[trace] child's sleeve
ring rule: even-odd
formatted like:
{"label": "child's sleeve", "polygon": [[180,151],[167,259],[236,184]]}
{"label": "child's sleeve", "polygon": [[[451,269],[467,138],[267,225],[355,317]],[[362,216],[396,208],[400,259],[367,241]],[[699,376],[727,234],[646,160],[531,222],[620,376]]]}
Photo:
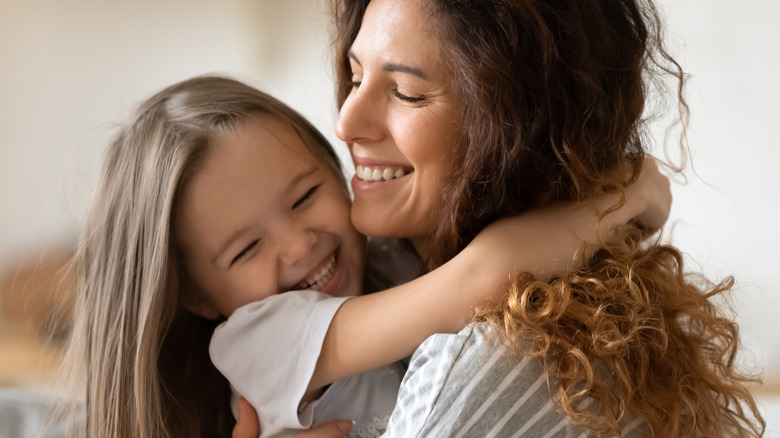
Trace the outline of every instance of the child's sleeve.
{"label": "child's sleeve", "polygon": [[299,416],[298,408],[310,381],[321,350],[324,338],[335,313],[347,297],[335,297],[312,291],[294,291],[273,296],[237,309],[230,318],[216,329],[210,344],[210,353],[212,361],[217,368],[230,382],[235,392],[244,397],[254,406],[259,418],[264,437],[286,429],[304,429],[312,426],[311,409]]}

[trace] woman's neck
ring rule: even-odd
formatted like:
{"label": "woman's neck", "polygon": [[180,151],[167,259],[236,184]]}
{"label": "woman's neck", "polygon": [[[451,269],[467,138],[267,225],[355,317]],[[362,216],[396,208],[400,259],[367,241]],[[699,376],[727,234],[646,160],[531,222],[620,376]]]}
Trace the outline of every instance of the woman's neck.
{"label": "woman's neck", "polygon": [[431,243],[428,238],[428,236],[419,236],[417,237],[413,237],[409,239],[418,255],[423,260],[427,260],[431,253],[432,252]]}

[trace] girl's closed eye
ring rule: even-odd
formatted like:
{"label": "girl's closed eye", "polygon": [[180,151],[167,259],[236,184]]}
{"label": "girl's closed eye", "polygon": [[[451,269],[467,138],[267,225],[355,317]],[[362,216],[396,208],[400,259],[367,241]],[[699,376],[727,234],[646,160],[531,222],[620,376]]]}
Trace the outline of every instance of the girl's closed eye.
{"label": "girl's closed eye", "polygon": [[300,207],[306,204],[306,202],[313,198],[320,186],[320,183],[311,188],[300,198],[294,203],[292,208],[295,209]]}
{"label": "girl's closed eye", "polygon": [[232,266],[246,257],[251,250],[257,246],[260,242],[259,238],[258,240],[253,241],[248,245],[238,254],[234,257],[230,263],[230,266]]}

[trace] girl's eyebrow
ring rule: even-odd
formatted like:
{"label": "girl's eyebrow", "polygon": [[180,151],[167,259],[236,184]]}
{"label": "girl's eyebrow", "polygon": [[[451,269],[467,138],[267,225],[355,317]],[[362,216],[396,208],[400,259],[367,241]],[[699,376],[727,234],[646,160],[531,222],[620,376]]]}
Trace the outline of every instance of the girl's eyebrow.
{"label": "girl's eyebrow", "polygon": [[[215,251],[212,261],[216,262],[229,247],[252,227],[252,224],[247,224],[239,228],[230,233],[218,247],[217,251]],[[294,191],[295,187],[312,175],[316,173],[320,169],[316,166],[311,166],[300,172],[292,178],[284,189],[284,193],[291,193]]]}
{"label": "girl's eyebrow", "polygon": [[[399,72],[411,74],[420,78],[424,80],[428,80],[428,78],[422,70],[404,64],[398,63],[386,63],[382,66],[384,71],[391,72]],[[363,66],[359,60],[352,50],[348,50],[348,57],[353,60],[356,64]]]}

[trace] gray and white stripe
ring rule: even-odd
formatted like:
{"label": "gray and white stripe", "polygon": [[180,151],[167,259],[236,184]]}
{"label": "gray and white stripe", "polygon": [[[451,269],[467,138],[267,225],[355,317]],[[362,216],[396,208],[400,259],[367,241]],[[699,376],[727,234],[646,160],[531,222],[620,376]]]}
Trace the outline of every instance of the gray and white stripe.
{"label": "gray and white stripe", "polygon": [[[468,327],[457,334],[438,334],[427,339],[414,354],[400,390],[397,405],[391,417],[385,438],[433,437],[462,438],[482,437],[501,438],[569,438],[585,436],[580,429],[570,424],[554,407],[542,368],[534,358],[520,358],[496,342],[487,324],[477,324]],[[623,429],[623,437],[646,437],[646,428],[641,420],[634,420]]]}

